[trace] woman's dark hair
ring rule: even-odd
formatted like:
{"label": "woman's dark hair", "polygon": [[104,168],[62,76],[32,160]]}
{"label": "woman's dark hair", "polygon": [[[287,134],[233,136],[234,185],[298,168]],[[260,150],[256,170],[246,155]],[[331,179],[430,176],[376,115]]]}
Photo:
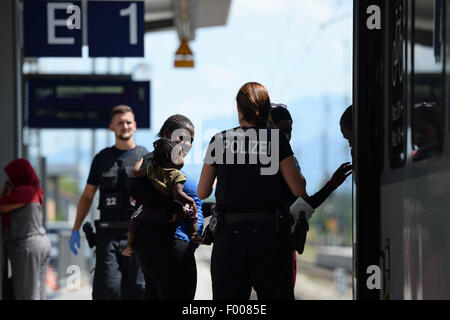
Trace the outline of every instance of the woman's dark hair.
{"label": "woman's dark hair", "polygon": [[285,120],[290,120],[292,125],[293,121],[293,120],[291,115],[287,108],[284,104],[276,104],[272,103],[271,106],[272,108],[270,113],[273,124],[275,124],[279,122]]}
{"label": "woman's dark hair", "polygon": [[248,82],[241,87],[237,95],[236,99],[238,107],[243,116],[246,121],[252,124],[259,125],[268,125],[271,121],[270,117],[271,105],[270,98],[267,89],[262,85],[256,82]]}
{"label": "woman's dark hair", "polygon": [[159,137],[163,137],[166,132],[169,132],[170,134],[177,129],[189,127],[188,126],[194,128],[194,126],[190,120],[186,117],[182,115],[178,114],[170,116],[166,121],[165,121],[158,134],[156,135]]}
{"label": "woman's dark hair", "polygon": [[153,153],[154,157],[154,159],[157,165],[162,166],[167,165],[167,164],[172,162],[171,157],[172,151],[173,149],[178,143],[164,137],[157,140],[153,143],[154,149]]}
{"label": "woman's dark hair", "polygon": [[353,121],[353,116],[352,111],[353,107],[351,104],[344,112],[341,117],[340,120],[340,126],[343,128],[350,129],[348,130],[352,131]]}

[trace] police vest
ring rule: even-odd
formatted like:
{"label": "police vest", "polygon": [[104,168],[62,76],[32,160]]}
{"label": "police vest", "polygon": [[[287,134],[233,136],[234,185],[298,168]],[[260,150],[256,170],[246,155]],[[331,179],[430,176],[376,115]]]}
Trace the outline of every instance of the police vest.
{"label": "police vest", "polygon": [[135,201],[130,194],[130,190],[132,178],[132,168],[136,161],[145,155],[148,151],[143,147],[137,145],[135,149],[124,151],[120,151],[114,147],[104,149],[99,153],[100,177],[100,196],[98,208],[100,211],[100,219],[106,221],[112,221],[116,220],[123,221],[127,221],[130,217],[135,205]]}

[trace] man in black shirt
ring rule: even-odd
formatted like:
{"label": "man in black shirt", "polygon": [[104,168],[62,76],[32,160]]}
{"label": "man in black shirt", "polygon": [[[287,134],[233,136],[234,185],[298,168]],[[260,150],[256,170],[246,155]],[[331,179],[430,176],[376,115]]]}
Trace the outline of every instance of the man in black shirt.
{"label": "man in black shirt", "polygon": [[[306,195],[302,198],[314,209],[318,207],[329,197],[331,193],[341,185],[352,172],[352,165],[347,162],[341,165],[333,174],[330,180],[318,192],[311,196]],[[293,120],[285,104],[272,104],[272,108],[271,115],[274,127],[278,129],[290,140],[292,133],[292,126]],[[352,148],[351,139],[344,135],[344,138],[348,139],[350,147]],[[291,204],[297,199],[293,195],[290,200]],[[297,165],[300,171],[300,167],[297,160],[296,161]],[[341,119],[341,129],[343,126]],[[346,125],[344,130],[348,130]]]}
{"label": "man in black shirt", "polygon": [[[318,192],[311,196],[305,195],[303,198],[308,205],[315,209],[321,205],[331,194],[336,189],[344,182],[348,175],[350,175],[352,171],[352,165],[349,163],[343,163],[334,173],[331,178]],[[285,104],[272,104],[271,116],[274,124],[274,127],[278,129],[290,140],[292,135],[292,128],[293,120]],[[293,253],[293,282],[295,286],[297,270],[297,258],[295,250]],[[297,198],[289,191],[289,196],[287,201],[289,206],[295,202]],[[300,170],[299,162],[295,158],[298,169]],[[352,143],[349,140],[350,148]],[[341,121],[341,128],[342,126],[342,119]]]}
{"label": "man in black shirt", "polygon": [[96,221],[97,238],[96,243],[96,264],[93,283],[93,300],[132,299],[142,299],[144,291],[144,279],[134,256],[128,257],[122,256],[121,252],[126,246],[127,242],[128,222],[136,202],[130,197],[131,170],[135,162],[148,152],[146,148],[135,144],[133,137],[136,127],[133,111],[129,106],[120,105],[112,108],[110,130],[115,133],[115,145],[104,149],[97,154],[92,163],[86,186],[78,203],[77,214],[70,241],[70,248],[74,254],[78,254],[75,244],[80,248],[80,241],[79,230],[92,204],[96,191],[100,188],[100,196],[98,208],[100,212],[100,220]]}

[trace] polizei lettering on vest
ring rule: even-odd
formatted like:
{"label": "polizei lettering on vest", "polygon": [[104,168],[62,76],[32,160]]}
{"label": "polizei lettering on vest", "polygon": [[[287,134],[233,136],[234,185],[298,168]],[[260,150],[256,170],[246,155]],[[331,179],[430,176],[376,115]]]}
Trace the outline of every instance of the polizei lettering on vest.
{"label": "polizei lettering on vest", "polygon": [[205,158],[205,163],[210,164],[240,164],[257,164],[258,160],[261,165],[260,172],[261,175],[274,175],[278,173],[279,167],[280,148],[279,141],[279,130],[275,129],[271,130],[263,129],[255,129],[251,128],[245,131],[241,129],[233,130],[226,130],[224,138],[222,133],[216,134],[213,142],[209,146]]}

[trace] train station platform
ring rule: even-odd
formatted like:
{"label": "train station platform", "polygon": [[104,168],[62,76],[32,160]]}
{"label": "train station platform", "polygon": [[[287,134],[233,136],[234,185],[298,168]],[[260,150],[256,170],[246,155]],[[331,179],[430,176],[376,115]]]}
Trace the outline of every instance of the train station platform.
{"label": "train station platform", "polygon": [[[345,282],[344,286],[339,287],[336,282],[336,273],[334,270],[317,267],[299,255],[297,269],[297,279],[295,289],[295,295],[297,300],[352,300],[351,282],[351,278],[349,274],[345,274]],[[212,290],[210,272],[210,259],[212,246],[201,246],[196,250],[197,272],[197,288],[195,300],[212,300]],[[72,290],[62,289],[56,292],[49,292],[48,297],[49,300],[92,300],[92,288],[89,283],[77,290]],[[255,292],[252,292],[250,300],[257,300]]]}

